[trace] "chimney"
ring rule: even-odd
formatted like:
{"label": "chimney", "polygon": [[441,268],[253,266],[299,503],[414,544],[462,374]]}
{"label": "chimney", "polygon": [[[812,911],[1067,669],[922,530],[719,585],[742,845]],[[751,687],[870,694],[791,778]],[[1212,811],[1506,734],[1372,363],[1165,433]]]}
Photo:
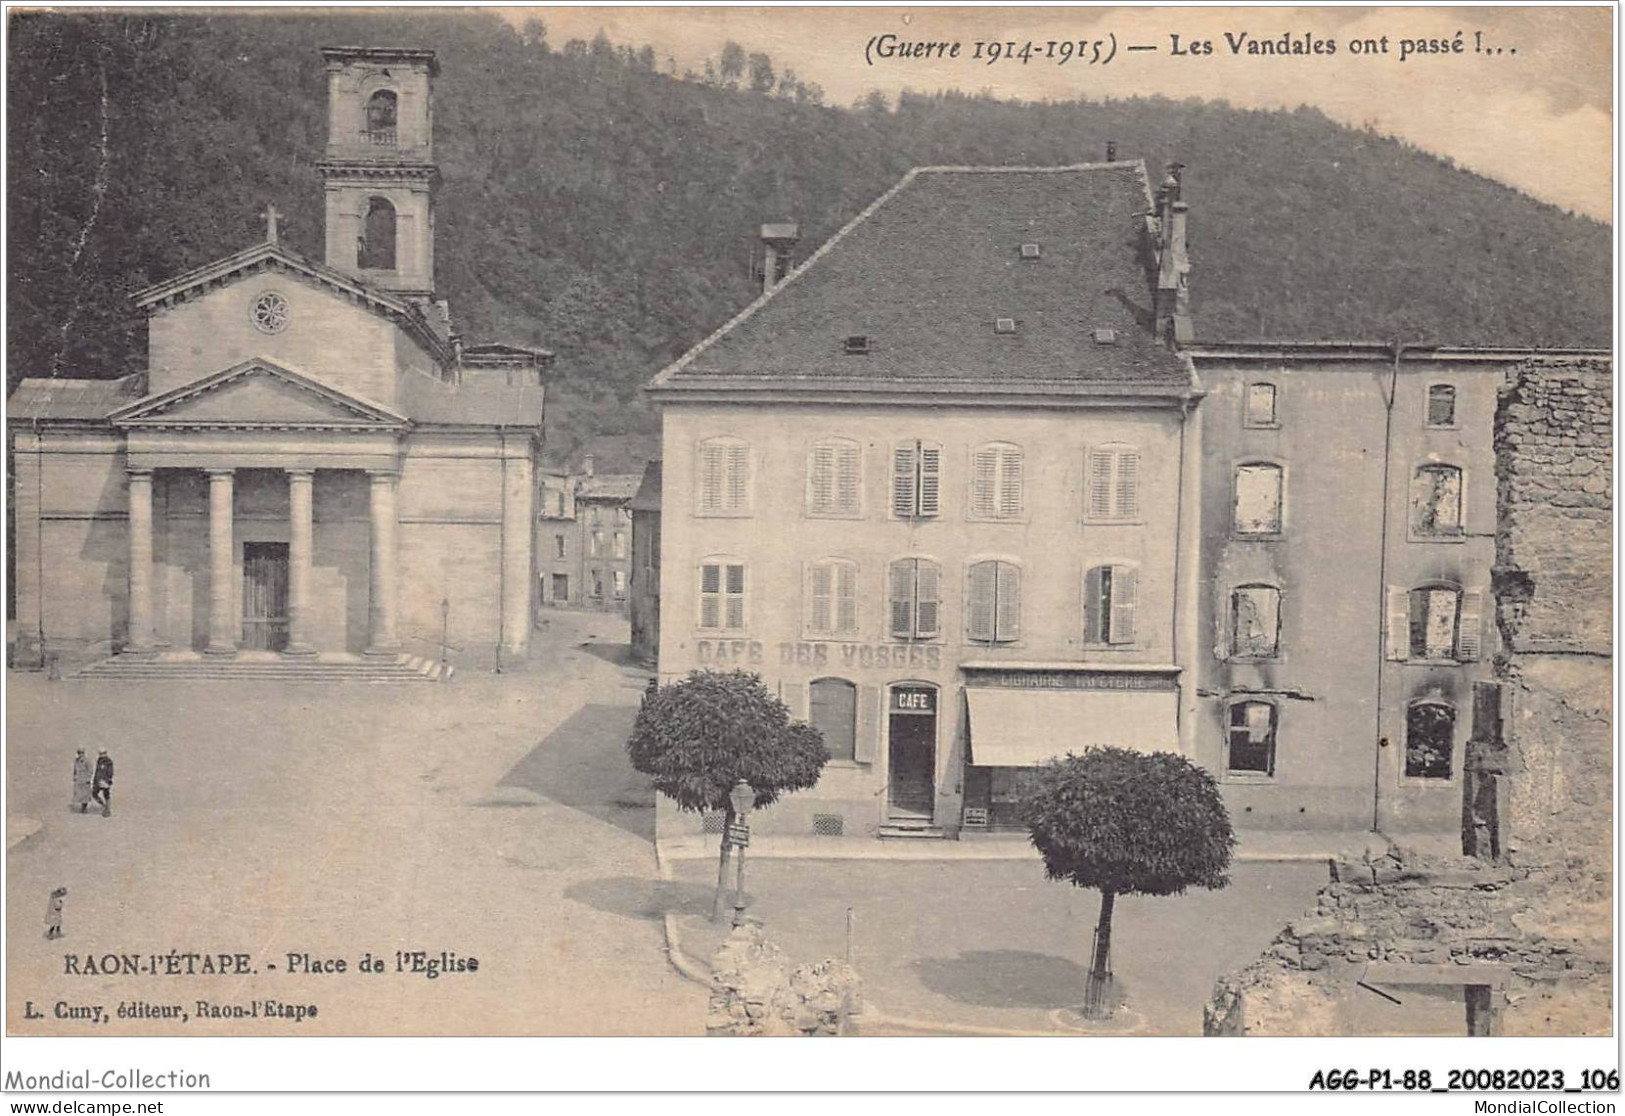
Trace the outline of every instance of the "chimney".
{"label": "chimney", "polygon": [[595,464],[594,455],[588,454],[583,457],[583,474],[587,477],[593,477],[595,473]]}
{"label": "chimney", "polygon": [[759,234],[763,247],[761,275],[762,283],[762,293],[766,293],[778,285],[790,269],[791,251],[799,240],[799,227],[796,223],[782,222],[761,225]]}
{"label": "chimney", "polygon": [[1158,269],[1156,307],[1157,336],[1174,347],[1194,340],[1194,334],[1189,305],[1188,274],[1190,270],[1186,239],[1188,205],[1182,199],[1182,163],[1170,163],[1158,197],[1159,234],[1158,239]]}
{"label": "chimney", "polygon": [[1117,150],[1115,141],[1108,140],[1106,144],[1105,162],[1116,162]]}

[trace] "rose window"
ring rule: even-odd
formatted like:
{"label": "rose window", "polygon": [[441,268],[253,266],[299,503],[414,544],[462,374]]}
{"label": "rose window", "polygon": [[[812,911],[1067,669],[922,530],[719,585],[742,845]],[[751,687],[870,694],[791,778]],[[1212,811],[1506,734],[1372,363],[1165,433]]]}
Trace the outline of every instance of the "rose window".
{"label": "rose window", "polygon": [[266,333],[276,333],[282,331],[288,323],[290,311],[286,298],[275,292],[267,292],[259,297],[254,303],[251,309],[252,322],[259,330]]}

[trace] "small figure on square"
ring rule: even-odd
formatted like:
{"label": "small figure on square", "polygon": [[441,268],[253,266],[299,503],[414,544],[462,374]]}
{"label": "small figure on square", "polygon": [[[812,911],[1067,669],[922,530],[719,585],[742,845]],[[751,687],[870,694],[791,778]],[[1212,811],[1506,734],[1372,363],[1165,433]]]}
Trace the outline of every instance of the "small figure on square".
{"label": "small figure on square", "polygon": [[63,934],[62,925],[64,901],[68,889],[64,887],[58,887],[52,891],[47,909],[45,937],[52,940],[61,938]]}
{"label": "small figure on square", "polygon": [[95,763],[93,785],[93,798],[101,807],[102,817],[111,817],[110,800],[114,776],[114,765],[106,750],[102,749],[98,753],[98,757]]}
{"label": "small figure on square", "polygon": [[93,790],[93,769],[84,748],[78,748],[73,763],[72,795],[70,805],[70,811],[82,814],[87,813]]}

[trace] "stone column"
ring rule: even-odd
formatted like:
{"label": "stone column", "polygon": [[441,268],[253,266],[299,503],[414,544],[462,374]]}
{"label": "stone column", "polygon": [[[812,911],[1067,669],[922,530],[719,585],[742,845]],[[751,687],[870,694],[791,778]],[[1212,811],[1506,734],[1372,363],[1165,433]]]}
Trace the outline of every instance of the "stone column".
{"label": "stone column", "polygon": [[128,630],[124,654],[144,654],[154,651],[155,643],[152,607],[153,601],[153,477],[151,469],[131,469],[128,473]]}
{"label": "stone column", "polygon": [[396,620],[397,610],[395,473],[386,471],[369,471],[370,482],[371,555],[370,572],[370,637],[366,655],[393,656],[400,652]]}
{"label": "stone column", "polygon": [[306,656],[316,654],[310,638],[311,592],[313,557],[313,469],[288,469],[290,524],[288,603],[289,623],[288,641],[283,654],[291,656]]}
{"label": "stone column", "polygon": [[234,656],[241,622],[235,608],[233,530],[233,473],[231,469],[208,469],[209,485],[209,537],[210,571],[209,640],[204,652],[209,655]]}
{"label": "stone column", "polygon": [[[532,566],[534,539],[533,477],[528,439],[521,443],[524,456],[504,457],[502,480],[501,587],[499,606],[501,610],[501,651],[504,656],[522,657],[526,653],[532,621],[532,594],[535,581]],[[508,446],[503,452],[513,452]]]}

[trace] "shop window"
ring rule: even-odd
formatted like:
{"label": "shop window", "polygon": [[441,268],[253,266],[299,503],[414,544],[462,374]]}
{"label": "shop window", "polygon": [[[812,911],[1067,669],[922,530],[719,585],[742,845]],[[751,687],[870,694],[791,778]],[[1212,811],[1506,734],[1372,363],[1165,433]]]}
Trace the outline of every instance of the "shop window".
{"label": "shop window", "polygon": [[1452,385],[1436,384],[1428,388],[1426,425],[1431,428],[1451,428],[1455,426],[1456,390]]}
{"label": "shop window", "polygon": [[1233,590],[1231,597],[1231,639],[1230,656],[1234,658],[1275,658],[1279,652],[1280,608],[1280,592],[1276,587],[1264,585],[1244,585]]}
{"label": "shop window", "polygon": [[936,563],[927,559],[909,559],[894,561],[890,567],[890,631],[894,639],[935,639],[940,633],[940,569]]}
{"label": "shop window", "polygon": [[393,270],[396,266],[396,212],[394,206],[385,198],[376,196],[369,199],[363,218],[363,233],[358,244],[357,267],[366,269]]}
{"label": "shop window", "polygon": [[1108,445],[1092,448],[1087,455],[1086,502],[1087,518],[1094,521],[1125,521],[1137,519],[1139,515],[1140,454],[1137,448],[1125,445]]}
{"label": "shop window", "polygon": [[967,601],[967,639],[990,644],[1012,642],[1020,638],[1020,568],[1007,561],[989,560],[970,565]]}
{"label": "shop window", "polygon": [[856,517],[860,512],[861,455],[859,444],[843,439],[820,441],[812,447],[808,469],[808,515],[823,517]]}
{"label": "shop window", "polygon": [[1463,474],[1459,466],[1431,464],[1418,467],[1413,475],[1412,490],[1412,519],[1414,534],[1422,536],[1459,536],[1463,533],[1462,502]]}
{"label": "shop window", "polygon": [[1456,711],[1453,707],[1443,702],[1423,701],[1411,704],[1406,712],[1405,775],[1414,778],[1449,779],[1452,774]]}
{"label": "shop window", "polygon": [[810,636],[828,638],[853,636],[857,632],[856,563],[842,559],[826,559],[813,564],[809,571],[807,629]]}
{"label": "shop window", "polygon": [[1229,706],[1228,741],[1226,771],[1231,774],[1274,776],[1277,718],[1277,708],[1273,703],[1261,701],[1237,701]]}
{"label": "shop window", "polygon": [[735,438],[718,437],[702,441],[699,450],[698,515],[735,516],[748,514],[749,484],[749,447],[747,443]]}
{"label": "shop window", "polygon": [[1104,565],[1089,569],[1085,575],[1085,642],[1094,645],[1125,646],[1134,645],[1136,637],[1137,570],[1129,565]]}
{"label": "shop window", "polygon": [[1245,425],[1249,427],[1274,427],[1278,425],[1276,406],[1277,391],[1274,384],[1261,382],[1248,385],[1246,393],[1245,410]]}
{"label": "shop window", "polygon": [[976,448],[972,454],[971,516],[982,519],[1019,519],[1023,512],[1023,454],[1020,447],[1006,443],[993,443]]}
{"label": "shop window", "polygon": [[825,679],[812,681],[809,691],[809,721],[821,734],[832,760],[852,761],[855,756],[857,689],[853,683],[840,679]]}
{"label": "shop window", "polygon": [[1238,466],[1235,471],[1234,496],[1234,531],[1241,535],[1278,535],[1282,529],[1283,471],[1280,466],[1269,463],[1250,463]]}
{"label": "shop window", "polygon": [[899,518],[929,518],[939,515],[941,464],[941,448],[938,444],[914,440],[902,442],[895,447],[892,489],[893,515]]}
{"label": "shop window", "polygon": [[700,608],[699,627],[709,630],[737,631],[745,628],[745,567],[742,563],[720,559],[704,561],[700,567]]}

